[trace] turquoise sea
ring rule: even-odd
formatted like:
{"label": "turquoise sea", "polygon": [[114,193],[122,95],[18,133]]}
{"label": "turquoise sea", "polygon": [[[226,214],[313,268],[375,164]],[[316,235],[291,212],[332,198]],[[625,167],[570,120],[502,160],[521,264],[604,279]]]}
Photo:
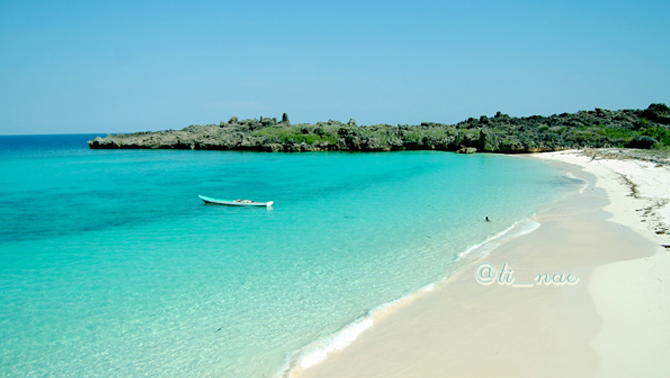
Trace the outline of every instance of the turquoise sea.
{"label": "turquoise sea", "polygon": [[[532,159],[486,154],[465,155],[443,152],[338,153],[267,153],[218,151],[88,150],[86,142],[96,135],[0,136],[0,377],[272,377],[284,373],[289,367],[322,358],[325,351],[344,345],[372,322],[370,315],[377,308],[441,280],[464,252],[528,217],[572,183],[546,163]],[[196,195],[275,202],[272,208],[234,208],[204,204]]]}

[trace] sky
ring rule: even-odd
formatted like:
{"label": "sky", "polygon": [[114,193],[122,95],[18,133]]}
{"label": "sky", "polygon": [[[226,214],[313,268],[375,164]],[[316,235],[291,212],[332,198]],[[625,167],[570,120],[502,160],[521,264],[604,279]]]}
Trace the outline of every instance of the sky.
{"label": "sky", "polygon": [[438,1],[136,1],[62,1],[0,0],[0,135],[19,134],[105,133],[180,129],[192,124],[220,123],[234,116],[243,118],[278,117],[286,111],[292,123],[355,119],[358,124],[417,124],[423,121],[452,123],[501,111],[512,116],[548,115],[581,110],[646,108],[650,103],[670,103],[670,0],[495,1],[489,0]]}

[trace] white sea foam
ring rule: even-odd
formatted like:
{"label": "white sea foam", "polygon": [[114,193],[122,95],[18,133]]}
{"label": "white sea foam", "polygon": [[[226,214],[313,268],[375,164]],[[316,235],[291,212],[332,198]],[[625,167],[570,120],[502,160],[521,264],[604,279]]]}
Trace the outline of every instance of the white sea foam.
{"label": "white sea foam", "polygon": [[508,228],[480,243],[471,247],[459,255],[460,258],[470,255],[481,258],[486,256],[493,250],[499,246],[503,241],[527,234],[534,231],[542,225],[528,218],[524,218]]}
{"label": "white sea foam", "polygon": [[572,172],[566,172],[568,173],[564,173],[563,176],[571,180],[583,182],[583,184],[579,191],[580,195],[581,193],[582,195],[588,186],[588,181],[579,178],[575,176],[574,175]]}
{"label": "white sea foam", "polygon": [[325,360],[330,353],[343,350],[356,340],[361,333],[370,328],[378,318],[389,313],[396,307],[406,304],[416,298],[418,294],[432,291],[435,287],[435,283],[431,283],[420,288],[415,291],[400,298],[381,305],[371,310],[365,315],[357,319],[340,330],[328,336],[315,341],[303,348],[294,355],[292,360],[284,370],[282,377],[292,377],[296,368],[303,370],[313,366]]}
{"label": "white sea foam", "polygon": [[329,340],[318,342],[323,346],[319,349],[318,347],[306,353],[300,359],[299,364],[302,369],[306,369],[324,360],[329,353],[343,349],[350,345],[362,332],[371,327],[374,323],[373,314],[367,314],[366,316],[352,323],[337,333],[328,338]]}
{"label": "white sea foam", "polygon": [[[325,360],[330,353],[343,350],[356,340],[361,333],[373,326],[375,322],[379,317],[387,314],[400,305],[408,304],[421,293],[433,291],[437,283],[430,283],[400,298],[376,307],[363,316],[350,323],[340,330],[330,335],[315,341],[295,353],[281,375],[286,378],[292,377],[296,369],[305,370]],[[504,241],[533,232],[542,225],[530,219],[526,218],[517,222],[503,231],[472,247],[460,254],[459,258],[469,255],[484,257]]]}
{"label": "white sea foam", "polygon": [[428,285],[427,285],[417,291],[424,292],[429,292],[433,290],[436,284],[432,283]]}

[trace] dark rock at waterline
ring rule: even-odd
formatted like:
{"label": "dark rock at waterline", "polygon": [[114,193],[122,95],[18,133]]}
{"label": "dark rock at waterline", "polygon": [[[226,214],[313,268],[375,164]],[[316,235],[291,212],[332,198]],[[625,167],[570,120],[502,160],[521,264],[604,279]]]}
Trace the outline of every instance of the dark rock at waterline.
{"label": "dark rock at waterline", "polygon": [[343,151],[442,150],[446,151],[519,153],[552,151],[579,148],[626,147],[646,149],[670,147],[670,110],[665,104],[653,104],[643,110],[621,110],[613,111],[597,108],[592,111],[582,111],[549,116],[514,117],[498,112],[492,117],[484,116],[468,119],[453,125],[429,122],[424,122],[419,125],[403,125],[393,126],[386,124],[358,126],[352,118],[347,124],[331,120],[314,124],[290,124],[287,113],[283,114],[279,123],[276,118],[262,117],[255,119],[240,120],[235,115],[227,122],[205,125],[192,125],[180,130],[108,135],[104,138],[98,137],[88,143],[91,149],[184,149],[207,150],[245,150],[274,152]]}
{"label": "dark rock at waterline", "polygon": [[472,154],[477,152],[477,148],[471,147],[463,147],[456,151],[457,153],[466,154]]}

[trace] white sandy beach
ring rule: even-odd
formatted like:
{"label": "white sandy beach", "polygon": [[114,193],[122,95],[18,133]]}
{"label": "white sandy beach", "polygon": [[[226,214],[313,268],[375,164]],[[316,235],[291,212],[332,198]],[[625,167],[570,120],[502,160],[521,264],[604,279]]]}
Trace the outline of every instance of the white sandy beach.
{"label": "white sandy beach", "polygon": [[[598,178],[597,185],[605,188],[611,203],[604,209],[612,214],[610,221],[635,231],[650,241],[654,246],[654,255],[648,257],[611,263],[596,268],[592,275],[589,290],[603,323],[592,344],[599,357],[600,362],[597,376],[602,377],[670,377],[670,362],[666,359],[670,352],[670,250],[661,246],[670,246],[670,205],[670,170],[668,166],[635,160],[594,159],[571,152],[540,155],[538,157],[552,159],[578,165]],[[636,186],[632,194],[631,184]]]}
{"label": "white sandy beach", "polygon": [[[670,377],[670,287],[670,248],[670,233],[666,231],[670,216],[670,171],[669,167],[636,160],[602,160],[583,156],[577,151],[532,155],[547,160],[588,183],[581,192],[571,194],[540,211],[534,219],[542,225],[534,232],[506,241],[480,261],[509,277],[514,276],[515,284],[532,283],[524,287],[495,281],[485,286],[475,279],[475,266],[469,267],[440,284],[431,292],[381,318],[346,349],[331,353],[325,361],[295,374],[300,377],[480,377],[492,375],[501,377]],[[557,281],[571,277],[573,284],[538,284],[534,279],[538,273],[546,273]]]}

